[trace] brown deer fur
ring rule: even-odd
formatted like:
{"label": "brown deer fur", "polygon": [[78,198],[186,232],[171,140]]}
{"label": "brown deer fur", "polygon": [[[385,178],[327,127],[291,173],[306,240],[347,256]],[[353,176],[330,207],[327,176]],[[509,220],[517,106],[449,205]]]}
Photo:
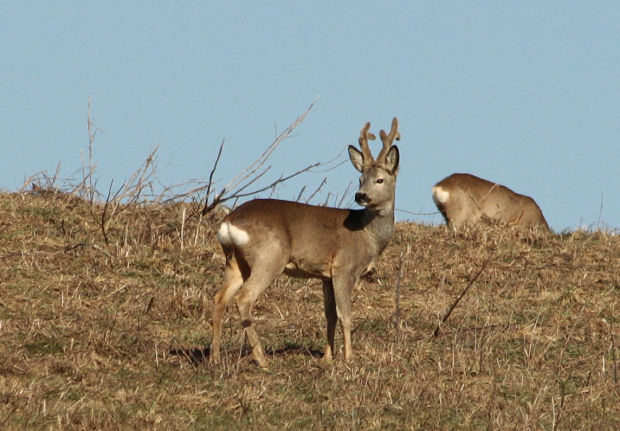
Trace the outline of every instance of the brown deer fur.
{"label": "brown deer fur", "polygon": [[219,361],[222,317],[229,299],[234,299],[256,361],[260,367],[267,368],[267,362],[251,316],[252,306],[264,290],[282,273],[295,277],[320,278],[323,282],[324,304],[327,323],[327,342],[324,352],[324,361],[332,361],[336,322],[340,323],[343,332],[344,359],[349,360],[352,354],[351,341],[351,297],[355,284],[363,273],[370,268],[389,242],[393,232],[395,187],[399,163],[399,152],[393,141],[400,138],[397,119],[393,119],[390,135],[381,130],[382,150],[374,161],[367,142],[375,137],[367,131],[371,125],[367,122],[360,134],[359,142],[362,152],[349,145],[350,159],[355,168],[361,172],[360,186],[354,200],[365,209],[349,210],[308,205],[295,202],[270,199],[257,199],[243,204],[225,217],[218,233],[226,258],[225,280],[214,301],[213,320],[213,337],[210,354],[213,361]]}
{"label": "brown deer fur", "polygon": [[549,227],[540,209],[534,200],[527,196],[517,193],[502,185],[485,180],[469,174],[455,173],[442,180],[432,188],[433,198],[437,207],[444,217],[448,225],[458,229],[468,224],[475,224],[484,220],[527,227],[540,226],[548,231]]}

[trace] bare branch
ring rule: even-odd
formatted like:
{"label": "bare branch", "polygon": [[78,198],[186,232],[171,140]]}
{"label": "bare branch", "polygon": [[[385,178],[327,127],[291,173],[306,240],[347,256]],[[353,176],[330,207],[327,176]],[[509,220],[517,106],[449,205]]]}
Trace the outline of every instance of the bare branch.
{"label": "bare branch", "polygon": [[491,254],[488,259],[484,262],[482,266],[466,287],[459,295],[452,304],[448,310],[444,315],[435,330],[432,337],[435,338],[439,335],[440,328],[445,323],[452,312],[458,304],[474,283],[482,273],[493,256],[493,254]]}
{"label": "bare branch", "polygon": [[[235,201],[243,197],[253,196],[271,189],[272,193],[281,184],[297,176],[310,170],[326,164],[321,162],[314,163],[289,175],[283,175],[266,186],[259,187],[250,191],[246,191],[270,170],[271,166],[264,167],[269,158],[282,141],[290,137],[292,132],[298,125],[302,123],[318,99],[317,97],[310,105],[298,118],[281,133],[274,140],[261,155],[232,179],[218,192],[211,199],[211,193],[213,186],[213,176],[219,162],[222,150],[222,145],[209,176],[209,182],[206,188],[207,192],[205,199],[205,203],[202,213],[204,215],[213,209],[219,204],[231,200]],[[305,189],[302,189],[298,197],[301,198]],[[336,158],[331,161],[326,163],[333,163]],[[320,190],[321,186],[319,188],[315,194]],[[309,199],[315,195],[313,194]]]}
{"label": "bare branch", "polygon": [[308,203],[313,199],[315,195],[319,193],[322,188],[327,182],[327,178],[325,177],[314,192],[306,199],[306,203]]}
{"label": "bare branch", "polygon": [[401,283],[405,260],[410,253],[411,249],[411,245],[407,245],[406,251],[400,253],[400,256],[398,266],[398,273],[396,282],[395,297],[395,304],[396,304],[394,316],[395,332],[398,335],[400,328],[400,305]]}
{"label": "bare branch", "polygon": [[222,140],[219,149],[217,156],[212,169],[209,175],[209,179],[206,192],[205,203],[202,213],[204,215],[207,211],[208,205],[208,201],[211,189],[213,182],[213,176],[216,170],[222,153],[225,140]]}
{"label": "bare branch", "polygon": [[107,224],[106,221],[106,217],[110,200],[110,197],[113,184],[113,180],[111,180],[104,206],[102,214],[100,220],[100,227],[106,244],[106,246],[109,242],[106,231]]}
{"label": "bare branch", "polygon": [[297,126],[302,123],[318,99],[317,97],[310,105],[303,114],[302,114],[278,136],[270,146],[253,162],[227,184],[224,188],[222,194],[236,188],[239,184],[247,179],[251,172],[256,170],[256,168],[262,166],[280,144],[284,140],[288,137]]}
{"label": "bare branch", "polygon": [[418,213],[400,209],[396,208],[395,211],[408,214],[410,215],[421,216],[433,216],[441,213],[438,211],[426,213]]}
{"label": "bare branch", "polygon": [[105,137],[105,132],[94,123],[91,114],[91,107],[92,97],[88,97],[87,108],[87,128],[89,137],[88,152],[88,164],[87,171],[84,164],[84,160],[82,157],[82,183],[75,190],[79,190],[78,195],[82,195],[82,197],[87,198],[92,206],[96,193],[96,183],[93,185],[93,176],[97,166],[93,162],[93,148],[95,139],[98,132],[101,132]]}
{"label": "bare branch", "polygon": [[[331,196],[331,192],[328,192],[325,200],[322,205],[323,206],[328,206],[329,200]],[[335,197],[335,201],[337,197],[337,195],[336,194]]]}
{"label": "bare branch", "polygon": [[280,184],[289,180],[321,164],[319,161],[285,177],[281,177],[277,180],[266,186],[251,192],[243,193],[236,193],[229,197],[219,200],[222,202],[230,199],[234,197],[237,198],[245,197],[255,195],[262,192],[275,187]]}
{"label": "bare branch", "polygon": [[[251,185],[254,184],[257,180],[264,176],[271,168],[273,166],[269,165],[261,172],[257,174],[253,177],[245,184],[243,185],[234,192],[233,195],[238,196],[245,196],[239,193],[246,189]],[[255,193],[250,193],[253,194]]]}
{"label": "bare branch", "polygon": [[344,199],[349,195],[349,191],[352,190],[353,182],[351,179],[349,182],[336,206],[339,208],[341,208],[344,202]]}
{"label": "bare branch", "polygon": [[299,203],[305,191],[306,187],[304,184],[300,190],[297,197],[295,201]]}

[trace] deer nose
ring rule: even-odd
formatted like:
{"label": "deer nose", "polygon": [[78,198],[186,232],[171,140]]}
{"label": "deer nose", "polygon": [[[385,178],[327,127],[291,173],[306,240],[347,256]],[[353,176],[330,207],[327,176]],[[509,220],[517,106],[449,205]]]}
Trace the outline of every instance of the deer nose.
{"label": "deer nose", "polygon": [[368,196],[364,193],[359,192],[355,194],[355,201],[359,204],[367,203],[369,200]]}

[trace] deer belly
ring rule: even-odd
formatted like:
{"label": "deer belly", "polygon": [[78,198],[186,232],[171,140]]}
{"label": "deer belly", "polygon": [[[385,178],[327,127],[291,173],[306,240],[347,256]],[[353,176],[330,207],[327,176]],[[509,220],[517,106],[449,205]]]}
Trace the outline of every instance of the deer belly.
{"label": "deer belly", "polygon": [[322,265],[307,261],[301,260],[291,260],[285,267],[284,273],[295,278],[329,278],[330,276],[329,267],[326,265]]}

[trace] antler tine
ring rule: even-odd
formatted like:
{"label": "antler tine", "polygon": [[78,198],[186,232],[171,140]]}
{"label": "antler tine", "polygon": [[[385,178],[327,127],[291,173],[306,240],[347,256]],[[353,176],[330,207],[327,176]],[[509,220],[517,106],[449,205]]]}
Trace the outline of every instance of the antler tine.
{"label": "antler tine", "polygon": [[377,162],[378,161],[384,162],[388,151],[391,146],[395,140],[400,140],[401,136],[397,129],[398,129],[398,120],[395,116],[392,121],[391,128],[389,135],[383,130],[380,131],[380,137],[383,143],[383,147],[380,152],[377,158]]}
{"label": "antler tine", "polygon": [[376,139],[374,135],[368,131],[370,127],[370,122],[368,122],[361,128],[360,136],[358,140],[362,153],[364,164],[372,163],[374,160],[370,149],[368,144],[368,140],[374,140]]}

